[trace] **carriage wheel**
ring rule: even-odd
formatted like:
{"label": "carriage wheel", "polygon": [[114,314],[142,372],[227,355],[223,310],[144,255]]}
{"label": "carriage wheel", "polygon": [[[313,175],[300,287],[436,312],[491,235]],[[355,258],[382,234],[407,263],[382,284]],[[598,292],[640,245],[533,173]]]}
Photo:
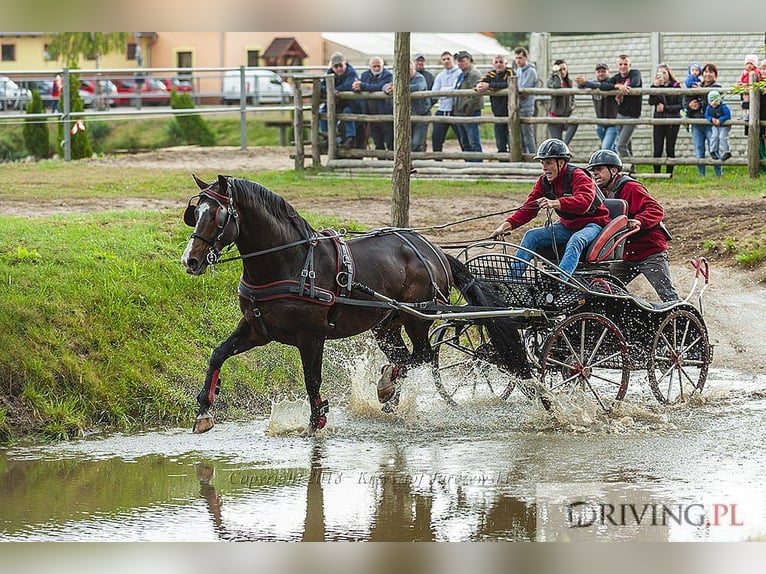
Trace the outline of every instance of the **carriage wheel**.
{"label": "carriage wheel", "polygon": [[648,379],[650,387],[658,401],[664,405],[676,401],[685,401],[696,392],[701,392],[705,383],[711,358],[711,350],[706,329],[701,320],[692,312],[685,310],[677,310],[670,313],[660,325],[654,339],[648,364]]}
{"label": "carriage wheel", "polygon": [[512,392],[516,382],[515,378],[497,366],[495,359],[495,351],[484,328],[480,325],[461,321],[447,321],[433,330],[431,343],[434,351],[433,365],[433,373],[436,389],[444,401],[451,406],[456,406],[460,403],[493,396],[505,401]]}
{"label": "carriage wheel", "polygon": [[[593,396],[604,410],[608,410],[612,400],[619,400],[623,398],[627,390],[630,375],[630,363],[627,345],[624,337],[614,322],[600,314],[592,313],[580,313],[566,319],[557,325],[543,349],[541,360],[541,379],[546,389],[553,393],[567,392],[571,393],[580,389]],[[543,397],[543,404],[549,408],[549,401]]]}

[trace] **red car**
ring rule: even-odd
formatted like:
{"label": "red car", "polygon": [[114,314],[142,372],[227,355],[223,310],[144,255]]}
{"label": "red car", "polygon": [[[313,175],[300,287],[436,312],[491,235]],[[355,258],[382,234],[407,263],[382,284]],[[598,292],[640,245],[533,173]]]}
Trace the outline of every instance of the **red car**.
{"label": "red car", "polygon": [[141,86],[140,92],[136,88],[136,81],[132,78],[128,79],[126,78],[114,80],[117,90],[117,96],[115,99],[115,105],[129,105],[137,107],[140,99],[141,105],[169,105],[170,92],[163,81],[157,78],[147,77]]}
{"label": "red car", "polygon": [[177,78],[166,78],[162,80],[165,85],[169,93],[174,89],[179,93],[187,92],[191,94],[193,91],[193,86],[191,80],[187,79]]}

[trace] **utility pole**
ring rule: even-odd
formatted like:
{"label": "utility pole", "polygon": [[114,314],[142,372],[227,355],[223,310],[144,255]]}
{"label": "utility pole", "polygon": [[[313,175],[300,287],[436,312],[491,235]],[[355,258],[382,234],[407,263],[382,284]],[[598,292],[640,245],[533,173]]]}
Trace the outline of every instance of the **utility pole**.
{"label": "utility pole", "polygon": [[391,219],[393,227],[409,227],[409,207],[411,156],[411,133],[410,129],[411,105],[409,86],[410,44],[410,32],[405,32],[395,32],[394,55],[394,160],[392,175],[392,194]]}

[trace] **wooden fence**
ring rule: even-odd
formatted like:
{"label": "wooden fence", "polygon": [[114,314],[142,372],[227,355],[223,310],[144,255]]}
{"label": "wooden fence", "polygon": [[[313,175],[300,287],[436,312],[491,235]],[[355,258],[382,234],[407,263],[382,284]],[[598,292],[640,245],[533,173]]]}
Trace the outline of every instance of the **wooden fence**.
{"label": "wooden fence", "polygon": [[[436,116],[412,116],[412,122],[463,124],[484,124],[509,123],[509,153],[473,152],[411,152],[412,160],[439,159],[465,159],[499,160],[514,162],[530,161],[534,155],[521,153],[521,123],[537,124],[620,125],[708,125],[707,120],[682,117],[666,119],[645,118],[627,119],[604,119],[580,116],[562,117],[521,117],[518,109],[519,95],[549,96],[580,95],[615,95],[620,92],[573,88],[565,89],[538,88],[518,89],[517,78],[512,78],[508,89],[495,92],[491,95],[508,96],[509,117],[495,117],[491,115],[476,117]],[[313,78],[311,133],[313,166],[321,166],[319,146],[319,119],[327,119],[328,167],[337,159],[362,159],[368,157],[391,160],[394,156],[393,151],[362,149],[338,149],[336,142],[336,126],[338,121],[350,120],[361,122],[393,122],[393,115],[337,113],[336,98],[326,98],[326,113],[320,116],[320,79]],[[727,160],[725,165],[747,166],[750,177],[759,178],[760,167],[766,165],[759,157],[759,125],[764,126],[766,122],[758,122],[760,98],[755,96],[756,91],[751,90],[749,122],[733,118],[728,124],[732,126],[749,126],[746,157]],[[721,160],[691,157],[623,157],[625,163],[636,165],[723,165]],[[720,90],[724,88],[639,88],[630,90],[632,95],[666,94],[671,95],[703,94],[715,89]],[[386,99],[392,97],[381,92],[371,93],[339,92],[338,101]],[[425,91],[411,93],[412,99],[466,96],[466,89],[435,92]],[[296,137],[296,169],[303,169],[303,138]],[[302,126],[302,112],[296,98],[295,115],[295,126]],[[334,76],[330,75],[326,77],[328,95],[334,93]],[[295,93],[300,93],[298,78]]]}

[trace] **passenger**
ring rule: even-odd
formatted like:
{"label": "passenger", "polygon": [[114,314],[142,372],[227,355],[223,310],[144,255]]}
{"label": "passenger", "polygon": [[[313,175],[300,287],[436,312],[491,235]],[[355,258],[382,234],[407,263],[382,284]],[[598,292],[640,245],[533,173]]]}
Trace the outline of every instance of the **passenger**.
{"label": "passenger", "polygon": [[561,280],[568,281],[577,267],[581,254],[609,221],[609,212],[605,206],[592,178],[585,170],[569,164],[571,157],[570,149],[562,140],[550,138],[541,143],[534,158],[541,161],[543,173],[536,182],[525,203],[525,208],[516,211],[501,224],[492,234],[492,238],[502,238],[506,232],[517,228],[533,219],[541,208],[554,209],[560,218],[550,227],[533,228],[526,232],[520,246],[530,251],[518,250],[517,257],[521,260],[513,263],[509,272],[510,277],[520,277],[533,256],[529,251],[536,252],[543,247],[551,247],[554,236],[556,243],[567,243],[559,265],[564,274]]}
{"label": "passenger", "polygon": [[598,150],[591,155],[588,167],[592,173],[596,183],[607,198],[617,198],[625,200],[628,205],[628,228],[641,230],[627,239],[624,247],[623,260],[610,263],[610,273],[627,285],[642,273],[655,290],[663,302],[680,300],[672,284],[668,259],[668,234],[662,223],[664,211],[661,205],[653,198],[642,184],[626,175],[621,174],[622,162],[619,156],[611,150]]}

